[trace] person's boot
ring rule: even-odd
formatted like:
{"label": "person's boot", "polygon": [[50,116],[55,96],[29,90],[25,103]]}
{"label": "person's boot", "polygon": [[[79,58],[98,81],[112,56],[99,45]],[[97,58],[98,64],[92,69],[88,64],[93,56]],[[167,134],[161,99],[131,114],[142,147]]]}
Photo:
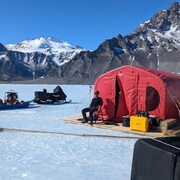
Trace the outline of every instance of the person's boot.
{"label": "person's boot", "polygon": [[90,120],[90,125],[93,125],[93,120]]}
{"label": "person's boot", "polygon": [[84,119],[83,118],[82,123],[87,123],[88,121],[88,119]]}

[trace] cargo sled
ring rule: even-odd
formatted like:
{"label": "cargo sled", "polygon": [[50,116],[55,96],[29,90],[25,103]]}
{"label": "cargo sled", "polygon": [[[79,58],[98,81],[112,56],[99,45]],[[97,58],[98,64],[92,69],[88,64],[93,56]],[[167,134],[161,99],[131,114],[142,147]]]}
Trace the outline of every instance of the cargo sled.
{"label": "cargo sled", "polygon": [[28,108],[29,106],[29,102],[22,102],[24,103],[16,104],[7,104],[9,105],[5,104],[0,104],[0,110],[8,110],[19,109]]}
{"label": "cargo sled", "polygon": [[0,102],[0,110],[5,110],[20,109],[29,107],[29,101],[25,102],[26,101],[19,101],[18,98],[18,92],[16,92],[12,90],[11,90],[7,92],[5,92],[4,103],[1,99]]}

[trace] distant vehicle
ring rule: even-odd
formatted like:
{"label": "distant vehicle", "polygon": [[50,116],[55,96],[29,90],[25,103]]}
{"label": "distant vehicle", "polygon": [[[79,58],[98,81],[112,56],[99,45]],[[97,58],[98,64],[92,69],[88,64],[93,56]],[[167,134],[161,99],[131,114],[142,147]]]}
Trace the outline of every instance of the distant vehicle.
{"label": "distant vehicle", "polygon": [[11,90],[7,92],[5,92],[4,101],[3,103],[3,100],[0,100],[0,110],[5,110],[18,109],[25,108],[29,107],[29,102],[21,101],[18,100],[18,92],[16,92],[12,90]]}
{"label": "distant vehicle", "polygon": [[34,102],[40,104],[57,104],[70,103],[71,101],[72,100],[66,101],[66,99],[67,95],[65,94],[60,86],[57,86],[53,91],[53,93],[46,92],[48,91],[45,89],[42,90],[44,91],[35,91],[35,95],[33,103]]}

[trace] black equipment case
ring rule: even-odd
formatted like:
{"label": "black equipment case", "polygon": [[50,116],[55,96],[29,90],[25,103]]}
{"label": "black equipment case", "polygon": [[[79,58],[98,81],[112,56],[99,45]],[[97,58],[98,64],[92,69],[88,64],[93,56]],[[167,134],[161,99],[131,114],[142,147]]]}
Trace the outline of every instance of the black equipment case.
{"label": "black equipment case", "polygon": [[134,150],[132,166],[131,175],[131,180],[180,180],[180,137],[167,137],[167,138],[145,139],[140,139],[135,143]]}

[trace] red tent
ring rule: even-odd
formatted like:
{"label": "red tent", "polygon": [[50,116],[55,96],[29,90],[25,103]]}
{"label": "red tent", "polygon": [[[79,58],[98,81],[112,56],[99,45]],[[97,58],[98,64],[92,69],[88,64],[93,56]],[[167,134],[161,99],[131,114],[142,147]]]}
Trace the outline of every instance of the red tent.
{"label": "red tent", "polygon": [[142,67],[123,66],[119,68],[112,70],[104,74],[97,78],[94,89],[100,91],[100,95],[103,100],[103,105],[102,109],[105,119],[115,120],[121,123],[123,115],[135,115],[138,110],[147,111],[152,115],[154,115],[163,119],[172,118],[179,119],[179,113],[180,91],[180,77],[174,74],[159,70],[154,70]]}

